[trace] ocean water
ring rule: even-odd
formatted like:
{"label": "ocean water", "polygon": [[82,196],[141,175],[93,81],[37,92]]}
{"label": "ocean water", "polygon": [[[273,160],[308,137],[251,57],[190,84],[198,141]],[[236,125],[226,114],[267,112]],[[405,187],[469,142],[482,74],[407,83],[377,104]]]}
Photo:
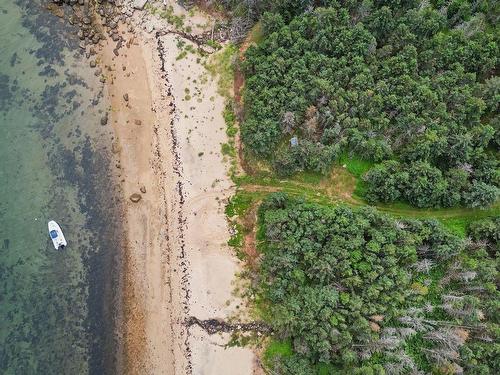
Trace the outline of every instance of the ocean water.
{"label": "ocean water", "polygon": [[[1,0],[0,8],[0,374],[96,374],[113,373],[116,360],[116,338],[114,334],[119,298],[120,235],[118,190],[114,187],[111,176],[112,154],[109,150],[112,134],[109,125],[101,126],[100,119],[107,106],[104,89],[80,51],[73,27],[52,14],[37,0]],[[47,232],[47,223],[51,218],[59,222],[69,244],[63,251],[55,251]]]}

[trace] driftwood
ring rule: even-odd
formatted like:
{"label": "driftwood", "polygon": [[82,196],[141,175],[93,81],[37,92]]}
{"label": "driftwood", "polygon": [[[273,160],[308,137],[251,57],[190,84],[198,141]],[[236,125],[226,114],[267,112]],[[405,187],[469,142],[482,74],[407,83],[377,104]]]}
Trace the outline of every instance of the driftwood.
{"label": "driftwood", "polygon": [[268,334],[272,332],[272,329],[266,323],[262,322],[238,323],[229,323],[222,320],[217,319],[213,319],[201,320],[192,316],[185,320],[188,327],[193,325],[197,325],[211,335],[220,332],[227,332],[225,333],[234,332],[255,332],[264,334]]}

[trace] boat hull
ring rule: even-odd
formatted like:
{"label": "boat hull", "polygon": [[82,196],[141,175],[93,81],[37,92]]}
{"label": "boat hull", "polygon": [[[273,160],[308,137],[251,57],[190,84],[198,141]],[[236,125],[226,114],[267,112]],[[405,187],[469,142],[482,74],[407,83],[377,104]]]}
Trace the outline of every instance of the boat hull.
{"label": "boat hull", "polygon": [[49,235],[51,239],[56,250],[63,249],[66,245],[67,247],[67,242],[62,231],[60,227],[55,221],[51,220],[48,224]]}

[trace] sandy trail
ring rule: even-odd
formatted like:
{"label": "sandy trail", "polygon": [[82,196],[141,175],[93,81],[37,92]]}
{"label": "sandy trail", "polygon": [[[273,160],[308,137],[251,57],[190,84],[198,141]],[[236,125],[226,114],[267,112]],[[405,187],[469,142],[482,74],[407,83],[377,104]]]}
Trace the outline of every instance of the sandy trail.
{"label": "sandy trail", "polygon": [[[228,166],[221,153],[221,145],[227,141],[222,113],[224,108],[224,98],[217,93],[217,80],[209,76],[201,64],[197,63],[198,55],[189,53],[185,58],[179,60],[178,37],[174,35],[160,36],[160,42],[164,50],[165,64],[172,89],[171,93],[175,104],[175,113],[173,128],[177,142],[177,150],[183,170],[176,180],[181,183],[184,200],[179,220],[183,222],[182,233],[178,232],[176,237],[182,237],[185,253],[186,268],[183,276],[189,276],[184,287],[188,290],[187,313],[200,319],[218,318],[224,320],[233,315],[242,302],[232,295],[234,278],[241,266],[227,244],[230,236],[224,209],[226,201],[234,192],[231,181],[227,174]],[[252,351],[246,348],[225,348],[229,335],[209,335],[200,328],[192,326],[183,333],[187,336],[186,348],[190,354],[188,365],[193,374],[249,374],[253,373],[254,357]],[[182,369],[177,367],[178,373],[182,373]]]}
{"label": "sandy trail", "polygon": [[[230,236],[224,208],[228,198],[234,193],[232,183],[227,175],[228,167],[221,154],[221,144],[227,141],[223,117],[224,99],[217,92],[217,81],[209,76],[199,61],[197,54],[189,53],[182,59],[177,59],[180,53],[179,36],[169,34],[162,36],[137,31],[135,36],[122,30],[123,45],[115,56],[116,43],[107,40],[102,51],[100,65],[106,78],[111,105],[110,121],[116,136],[113,147],[120,161],[115,173],[121,182],[126,202],[124,216],[128,245],[124,252],[124,271],[123,372],[133,374],[252,374],[257,366],[254,352],[248,348],[224,348],[229,338],[227,334],[209,335],[198,326],[187,327],[184,323],[190,315],[200,319],[216,318],[226,320],[243,306],[242,301],[232,295],[236,275],[242,267],[227,243]],[[141,194],[141,200],[135,203],[128,199],[133,194]]]}

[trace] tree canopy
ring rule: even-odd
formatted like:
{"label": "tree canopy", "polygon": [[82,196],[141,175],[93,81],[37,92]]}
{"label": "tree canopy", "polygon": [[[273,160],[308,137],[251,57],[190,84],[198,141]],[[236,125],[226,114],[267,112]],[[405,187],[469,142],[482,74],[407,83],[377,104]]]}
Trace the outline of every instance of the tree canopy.
{"label": "tree canopy", "polygon": [[[276,372],[286,374],[312,374],[317,363],[324,363],[342,373],[377,374],[428,373],[458,373],[463,370],[473,374],[494,374],[500,371],[498,335],[498,292],[495,284],[497,260],[490,257],[483,242],[476,239],[468,243],[449,233],[435,221],[395,220],[370,208],[354,210],[343,206],[329,207],[290,199],[280,192],[266,199],[259,210],[263,252],[259,278],[259,294],[265,318],[273,327],[279,339],[292,341],[293,358],[281,358],[274,366]],[[472,226],[475,236],[491,232],[491,223]]]}
{"label": "tree canopy", "polygon": [[[498,147],[500,138],[500,79],[497,75],[499,52],[499,3],[493,0],[413,1],[325,1],[290,0],[278,2],[254,2],[254,8],[260,15],[264,37],[263,41],[247,50],[243,67],[246,79],[244,96],[245,108],[242,137],[247,150],[260,157],[272,160],[275,170],[281,174],[290,174],[303,169],[325,172],[343,151],[379,163],[364,177],[368,186],[367,197],[370,201],[385,201],[405,200],[418,207],[447,207],[454,206],[485,207],[496,201],[499,195]],[[298,146],[290,148],[288,140],[293,136],[299,138]]]}

